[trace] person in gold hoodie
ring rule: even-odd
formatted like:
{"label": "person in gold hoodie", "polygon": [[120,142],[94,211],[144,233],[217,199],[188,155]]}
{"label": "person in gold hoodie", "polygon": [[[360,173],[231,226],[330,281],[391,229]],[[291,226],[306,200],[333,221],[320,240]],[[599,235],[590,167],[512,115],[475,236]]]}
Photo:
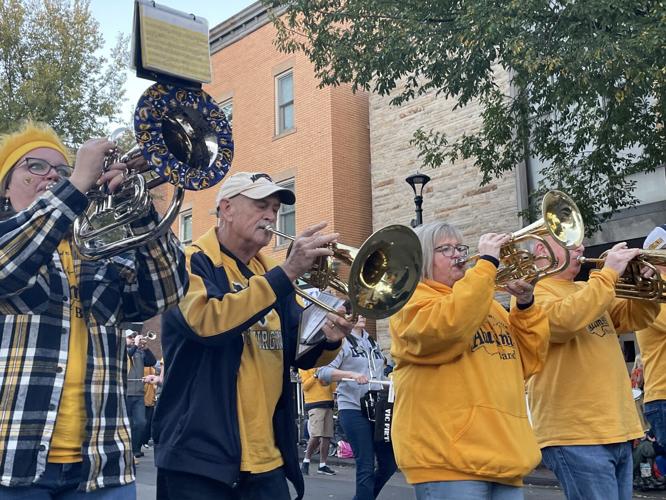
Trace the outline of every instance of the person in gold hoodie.
{"label": "person in gold hoodie", "polygon": [[309,469],[310,459],[319,447],[320,458],[317,473],[325,475],[335,475],[335,471],[326,464],[327,460],[330,442],[334,435],[334,420],[333,416],[335,384],[323,384],[316,375],[317,367],[308,370],[298,369],[301,381],[306,411],[308,415],[308,424],[309,438],[303,461],[301,465],[301,470],[304,475],[309,475]]}
{"label": "person in gold hoodie", "polygon": [[[638,254],[639,249],[629,249],[624,242],[613,245],[605,259],[604,267],[598,272],[592,272],[587,282],[573,281],[581,268],[578,258],[584,253],[584,245],[568,250],[556,244],[551,245],[558,260],[570,258],[569,266],[559,274],[542,280],[535,287],[535,297],[548,316],[552,335],[548,358],[543,370],[528,381],[528,392],[532,421],[545,465],[555,473],[569,500],[585,500],[630,499],[632,495],[632,449],[629,440],[643,436],[643,431],[632,395],[630,380],[618,339],[617,334],[643,328],[652,323],[659,310],[659,305],[645,301],[618,299],[615,295],[615,284],[630,260]],[[546,255],[543,243],[536,243],[533,250],[536,255]]]}
{"label": "person in gold hoodie", "polygon": [[517,306],[509,313],[494,299],[496,273],[500,248],[510,238],[506,235],[489,233],[481,236],[477,247],[481,257],[473,268],[466,270],[459,258],[467,256],[468,247],[462,244],[462,234],[454,227],[443,222],[433,222],[415,229],[422,245],[424,262],[421,280],[408,304],[390,320],[391,352],[396,364],[393,372],[396,394],[391,436],[398,464],[409,482],[414,485],[418,500],[485,498],[522,499],[522,478],[540,462],[539,450],[528,420],[524,392],[524,378],[542,368],[547,351],[549,335],[548,321],[540,306],[533,304],[533,286],[522,280],[511,281],[506,288],[517,300]]}
{"label": "person in gold hoodie", "polygon": [[[644,414],[660,445],[666,446],[666,306],[662,305],[659,314],[654,322],[644,329],[637,331],[636,335],[643,361],[644,388]],[[662,250],[666,248],[666,225],[657,227],[649,233],[643,245],[644,249],[651,250]],[[664,280],[666,277],[666,266],[655,266]]]}

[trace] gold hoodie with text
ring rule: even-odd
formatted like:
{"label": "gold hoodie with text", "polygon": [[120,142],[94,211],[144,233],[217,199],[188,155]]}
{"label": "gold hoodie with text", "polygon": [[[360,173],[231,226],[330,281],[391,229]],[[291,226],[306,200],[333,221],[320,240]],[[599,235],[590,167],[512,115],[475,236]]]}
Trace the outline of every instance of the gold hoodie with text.
{"label": "gold hoodie with text", "polygon": [[632,395],[630,379],[617,334],[644,328],[653,321],[659,310],[659,305],[648,301],[617,299],[615,295],[615,285],[619,275],[611,269],[606,268],[591,274],[588,282],[576,282],[555,277],[540,280],[535,289],[535,297],[548,316],[552,335],[548,358],[543,370],[528,382],[529,403],[535,432],[540,446],[599,445],[625,442],[643,435],[643,430]]}
{"label": "gold hoodie with text", "polygon": [[540,453],[527,417],[524,380],[542,367],[547,352],[549,336],[548,320],[536,303],[523,310],[516,308],[509,313],[494,299],[496,268],[492,263],[482,259],[451,288],[434,280],[423,280],[406,306],[390,320],[392,344],[391,353],[396,362],[394,377],[396,392],[392,437],[397,462],[410,483],[456,480],[482,480],[517,485],[540,462]]}
{"label": "gold hoodie with text", "polygon": [[[660,311],[655,321],[650,325],[643,329],[636,332],[636,336],[639,346],[644,368],[644,403],[666,399],[666,304],[660,305]],[[666,280],[666,274],[661,275],[662,280]]]}

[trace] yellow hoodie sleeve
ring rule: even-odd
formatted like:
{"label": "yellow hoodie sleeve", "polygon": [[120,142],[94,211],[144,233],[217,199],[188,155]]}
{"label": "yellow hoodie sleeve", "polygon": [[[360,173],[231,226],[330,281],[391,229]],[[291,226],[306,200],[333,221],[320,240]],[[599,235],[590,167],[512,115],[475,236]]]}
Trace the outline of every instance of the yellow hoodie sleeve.
{"label": "yellow hoodie sleeve", "polygon": [[509,318],[512,333],[518,344],[525,379],[536,373],[542,369],[547,355],[550,338],[550,330],[548,318],[540,305],[534,304],[528,308],[521,311],[517,306],[512,307]]}
{"label": "yellow hoodie sleeve", "polygon": [[615,328],[618,334],[626,333],[645,328],[653,323],[660,311],[660,303],[644,300],[636,300],[620,299],[616,298],[613,303],[609,311],[611,317]]}
{"label": "yellow hoodie sleeve", "polygon": [[452,361],[468,349],[471,338],[487,317],[494,295],[496,269],[493,264],[485,260],[480,260],[473,268],[467,271],[464,277],[455,284],[449,293],[436,290],[421,282],[412,298],[402,310],[390,319],[390,328],[393,341],[391,353],[395,357],[416,364],[439,364]]}
{"label": "yellow hoodie sleeve", "polygon": [[[535,301],[542,306],[549,320],[551,335],[551,342],[558,343],[565,343],[573,338],[589,324],[607,311],[615,299],[614,287],[619,275],[611,269],[605,268],[600,271],[592,273],[586,286],[561,298],[557,293],[558,282],[563,280],[549,279],[537,283],[535,290]],[[569,281],[563,281],[563,285],[571,285]]]}
{"label": "yellow hoodie sleeve", "polygon": [[317,379],[313,376],[317,368],[314,368],[309,370],[305,370],[299,369],[299,373],[301,380],[303,390],[306,391],[312,388],[315,383],[317,383]]}
{"label": "yellow hoodie sleeve", "polygon": [[189,247],[186,252],[189,277],[189,287],[187,293],[178,305],[186,322],[199,337],[211,337],[233,332],[240,333],[260,319],[275,303],[279,295],[293,294],[293,285],[282,269],[278,267],[271,269],[263,275],[252,276],[248,281],[247,287],[239,290],[234,289],[223,269],[218,270],[220,276],[225,278],[225,282],[210,277],[212,271],[204,253],[193,247]]}

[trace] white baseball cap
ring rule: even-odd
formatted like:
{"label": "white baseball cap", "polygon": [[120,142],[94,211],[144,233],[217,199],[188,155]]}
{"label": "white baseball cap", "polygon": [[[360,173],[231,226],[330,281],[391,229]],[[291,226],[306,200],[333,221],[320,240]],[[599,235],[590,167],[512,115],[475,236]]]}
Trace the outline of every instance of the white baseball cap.
{"label": "white baseball cap", "polygon": [[661,249],[666,247],[666,225],[662,225],[656,227],[647,235],[643,244],[644,249],[654,250]]}
{"label": "white baseball cap", "polygon": [[269,175],[264,173],[238,172],[223,181],[216,198],[216,205],[218,205],[222,199],[229,199],[241,194],[245,196],[256,200],[265,198],[276,193],[283,204],[292,205],[295,203],[295,196],[292,191],[273,182]]}

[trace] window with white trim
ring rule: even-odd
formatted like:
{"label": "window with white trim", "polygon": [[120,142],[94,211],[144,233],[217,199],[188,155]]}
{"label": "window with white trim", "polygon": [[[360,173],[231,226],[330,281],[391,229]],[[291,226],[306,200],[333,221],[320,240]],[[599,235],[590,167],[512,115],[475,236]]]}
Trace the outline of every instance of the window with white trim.
{"label": "window with white trim", "polygon": [[219,105],[220,109],[224,112],[225,116],[230,127],[233,129],[232,123],[233,115],[233,102],[231,98],[224,101]]}
{"label": "window with white trim", "polygon": [[[296,228],[295,219],[295,205],[289,205],[282,203],[278,212],[277,221],[277,229],[282,232],[289,235],[294,236]],[[294,178],[278,183],[281,186],[292,191],[295,191],[295,183]],[[276,245],[278,246],[290,243],[290,240],[278,236],[276,239]]]}
{"label": "window with white trim", "polygon": [[191,209],[189,209],[184,211],[179,214],[179,236],[180,240],[184,245],[192,243],[192,213]]}
{"label": "window with white trim", "polygon": [[293,80],[293,70],[289,70],[280,74],[275,77],[276,87],[276,136],[294,129],[294,103]]}

